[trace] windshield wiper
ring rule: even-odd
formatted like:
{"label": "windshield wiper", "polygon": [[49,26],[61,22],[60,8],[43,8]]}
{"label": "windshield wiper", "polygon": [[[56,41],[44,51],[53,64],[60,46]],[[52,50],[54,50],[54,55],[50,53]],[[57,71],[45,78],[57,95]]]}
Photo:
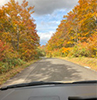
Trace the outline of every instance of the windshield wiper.
{"label": "windshield wiper", "polygon": [[13,85],[8,86],[0,88],[0,90],[5,90],[15,88],[25,87],[28,86],[32,86],[45,85],[55,85],[64,84],[66,83],[54,82],[47,82],[39,81],[37,82],[25,83]]}
{"label": "windshield wiper", "polygon": [[88,84],[86,83],[90,84],[93,83],[91,84],[95,83],[93,84],[97,83],[97,80],[89,80],[91,81],[87,80],[89,81],[83,81],[73,82],[73,84],[86,84],[84,83]]}
{"label": "windshield wiper", "polygon": [[35,82],[25,83],[13,85],[8,86],[0,88],[0,90],[5,90],[14,88],[18,88],[23,87],[32,86],[45,85],[60,85],[73,84],[82,84],[89,83],[87,84],[91,83],[95,83],[93,84],[97,83],[96,79],[95,81],[82,81],[76,82],[68,83],[54,82],[45,82],[41,81]]}

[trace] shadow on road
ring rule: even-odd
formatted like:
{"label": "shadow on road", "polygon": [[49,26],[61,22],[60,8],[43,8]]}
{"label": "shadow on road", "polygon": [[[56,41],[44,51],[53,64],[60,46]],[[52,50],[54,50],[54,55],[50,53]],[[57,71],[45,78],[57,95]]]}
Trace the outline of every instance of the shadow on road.
{"label": "shadow on road", "polygon": [[63,64],[60,64],[56,63],[58,64],[53,64],[51,60],[47,59],[47,61],[44,61],[44,60],[40,62],[37,62],[38,65],[34,67],[33,71],[32,71],[26,79],[26,82],[37,81],[70,81],[81,80],[81,77],[79,73],[81,73],[81,71],[78,71],[71,67],[67,65]]}
{"label": "shadow on road", "polygon": [[93,71],[90,70],[78,65],[68,61],[54,58],[43,58],[43,59],[31,65],[24,70],[20,73],[15,76],[11,79],[9,80],[3,85],[6,85],[4,86],[13,84],[26,83],[36,81],[60,81],[64,82],[75,81],[79,81],[92,80],[96,80],[97,78],[97,73]]}

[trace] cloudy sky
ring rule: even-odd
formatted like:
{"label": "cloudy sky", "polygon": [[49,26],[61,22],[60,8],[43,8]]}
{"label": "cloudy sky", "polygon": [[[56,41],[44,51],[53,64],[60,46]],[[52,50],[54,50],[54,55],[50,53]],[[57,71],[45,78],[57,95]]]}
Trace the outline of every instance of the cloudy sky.
{"label": "cloudy sky", "polygon": [[[77,4],[78,0],[26,0],[29,2],[29,6],[35,6],[34,10],[35,12],[33,16],[36,21],[35,22],[37,25],[37,30],[38,34],[40,37],[40,43],[41,45],[45,45],[55,31],[63,17],[63,15],[67,14],[73,7]],[[1,6],[8,2],[10,0],[0,0],[0,6]],[[15,0],[20,2],[19,3],[23,2],[21,1],[23,0]]]}

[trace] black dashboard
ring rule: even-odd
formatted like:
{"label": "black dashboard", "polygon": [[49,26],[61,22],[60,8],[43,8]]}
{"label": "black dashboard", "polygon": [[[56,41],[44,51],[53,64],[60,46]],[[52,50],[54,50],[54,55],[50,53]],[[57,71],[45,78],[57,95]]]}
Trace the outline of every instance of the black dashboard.
{"label": "black dashboard", "polygon": [[97,83],[93,84],[92,83],[90,84],[87,83],[83,84],[74,84],[58,85],[53,85],[55,84],[50,85],[34,86],[24,87],[12,89],[4,90],[5,91],[0,91],[0,100],[97,100]]}

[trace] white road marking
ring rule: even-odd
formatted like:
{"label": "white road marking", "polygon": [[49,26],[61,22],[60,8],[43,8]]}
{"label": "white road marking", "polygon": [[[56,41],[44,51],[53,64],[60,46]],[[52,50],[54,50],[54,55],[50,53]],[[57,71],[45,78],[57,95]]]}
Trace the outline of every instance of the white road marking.
{"label": "white road marking", "polygon": [[91,69],[91,68],[87,66],[83,66],[86,68]]}

